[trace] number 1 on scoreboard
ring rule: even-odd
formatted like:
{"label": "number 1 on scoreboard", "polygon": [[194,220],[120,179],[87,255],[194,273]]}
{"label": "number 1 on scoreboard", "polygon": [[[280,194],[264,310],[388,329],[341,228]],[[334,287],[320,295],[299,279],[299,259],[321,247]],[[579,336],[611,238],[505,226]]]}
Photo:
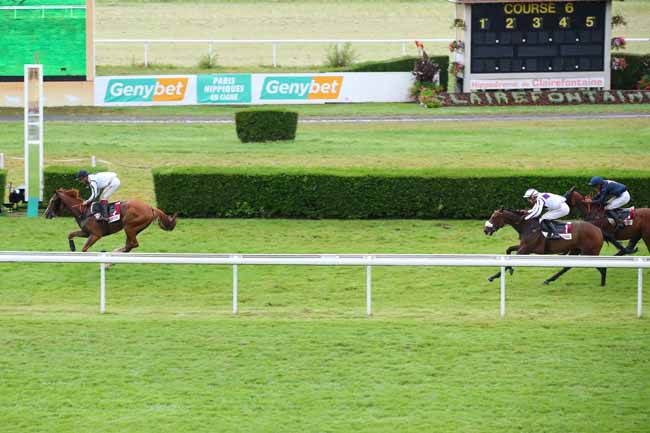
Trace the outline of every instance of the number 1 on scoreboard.
{"label": "number 1 on scoreboard", "polygon": [[480,18],[479,21],[481,30],[485,30],[489,28],[489,19],[487,18]]}

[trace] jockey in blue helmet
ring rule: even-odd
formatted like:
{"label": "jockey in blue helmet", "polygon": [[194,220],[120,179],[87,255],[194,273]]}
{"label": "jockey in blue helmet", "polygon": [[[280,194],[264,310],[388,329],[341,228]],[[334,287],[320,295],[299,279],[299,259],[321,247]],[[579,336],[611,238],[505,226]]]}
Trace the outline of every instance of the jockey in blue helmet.
{"label": "jockey in blue helmet", "polygon": [[595,176],[590,179],[589,185],[595,188],[598,193],[591,201],[591,203],[604,206],[607,216],[611,218],[615,221],[618,228],[623,228],[624,226],[623,222],[619,219],[616,210],[619,209],[628,203],[631,199],[630,195],[625,185],[612,180],[606,180],[599,176]]}

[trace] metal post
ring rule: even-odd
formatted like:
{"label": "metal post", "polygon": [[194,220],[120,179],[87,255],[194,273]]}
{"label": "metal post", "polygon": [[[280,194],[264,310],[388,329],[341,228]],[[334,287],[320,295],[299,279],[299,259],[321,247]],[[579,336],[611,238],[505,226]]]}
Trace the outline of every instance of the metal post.
{"label": "metal post", "polygon": [[0,153],[0,169],[4,169],[4,153]]}
{"label": "metal post", "polygon": [[148,67],[148,42],[145,42],[144,45],[144,67]]}
{"label": "metal post", "polygon": [[211,43],[209,43],[209,48],[208,52],[209,60],[209,66],[212,66],[213,50],[213,44]]}
{"label": "metal post", "polygon": [[233,265],[233,314],[237,314],[238,312],[238,267],[235,263],[235,265]]}
{"label": "metal post", "polygon": [[637,292],[637,318],[641,318],[642,316],[642,302],[643,280],[643,269],[639,267],[638,271]]}
{"label": "metal post", "polygon": [[91,157],[91,165],[94,169],[96,166],[96,157],[97,156],[93,155]]}
{"label": "metal post", "polygon": [[506,274],[505,267],[501,265],[500,288],[500,315],[502,319],[505,317],[505,298],[506,280],[505,282]]}
{"label": "metal post", "polygon": [[[369,264],[366,268],[366,299],[367,307],[366,311],[368,316],[372,316],[372,268]],[[369,260],[372,257],[368,257]]]}
{"label": "metal post", "polygon": [[105,271],[106,265],[104,262],[100,263],[100,314],[104,314],[106,310],[105,301]]}
{"label": "metal post", "polygon": [[277,67],[277,42],[273,42],[272,45],[272,61],[273,67]]}

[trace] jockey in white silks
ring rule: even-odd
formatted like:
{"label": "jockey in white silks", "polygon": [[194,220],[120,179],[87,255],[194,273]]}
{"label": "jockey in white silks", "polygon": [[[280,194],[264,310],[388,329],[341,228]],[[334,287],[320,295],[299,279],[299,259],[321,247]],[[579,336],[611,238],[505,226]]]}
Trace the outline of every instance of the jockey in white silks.
{"label": "jockey in white silks", "polygon": [[[527,199],[532,204],[534,203],[533,208],[529,210],[525,217],[528,220],[539,217],[539,222],[543,229],[546,229],[549,235],[555,233],[552,224],[544,223],[544,221],[550,221],[564,217],[570,213],[570,209],[566,202],[566,198],[556,194],[545,192],[539,192],[531,187],[525,193],[523,197]],[[549,210],[541,216],[545,208]]]}
{"label": "jockey in white silks", "polygon": [[110,196],[120,187],[120,181],[116,174],[112,172],[101,172],[94,174],[90,174],[84,170],[80,170],[76,177],[90,188],[91,194],[89,198],[83,202],[84,207],[92,203],[98,196],[101,207],[102,218],[107,219],[108,217],[108,205]]}

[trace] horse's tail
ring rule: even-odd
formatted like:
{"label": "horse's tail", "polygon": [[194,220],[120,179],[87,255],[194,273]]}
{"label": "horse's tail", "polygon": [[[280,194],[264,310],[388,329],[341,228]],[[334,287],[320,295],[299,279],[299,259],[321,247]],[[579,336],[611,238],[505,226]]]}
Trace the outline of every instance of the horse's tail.
{"label": "horse's tail", "polygon": [[166,231],[172,231],[176,225],[177,213],[170,217],[161,210],[157,208],[154,208],[154,214],[158,220],[158,224],[160,228]]}

